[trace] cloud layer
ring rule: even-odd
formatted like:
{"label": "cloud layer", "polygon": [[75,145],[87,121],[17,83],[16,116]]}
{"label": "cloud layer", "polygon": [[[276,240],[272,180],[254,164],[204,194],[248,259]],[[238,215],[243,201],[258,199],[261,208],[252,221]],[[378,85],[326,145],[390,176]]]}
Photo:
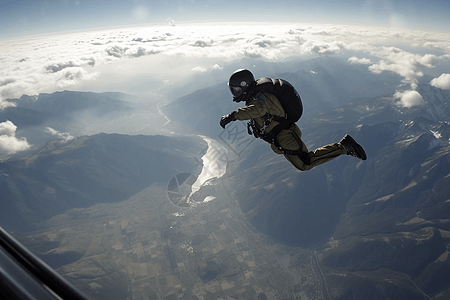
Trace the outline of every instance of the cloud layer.
{"label": "cloud layer", "polygon": [[18,152],[26,150],[30,148],[30,146],[26,139],[27,138],[16,138],[16,132],[17,126],[12,123],[11,121],[7,120],[7,121],[0,123],[0,161],[5,159],[9,157],[9,156]]}
{"label": "cloud layer", "polygon": [[[0,99],[15,98],[25,94],[49,93],[82,83],[96,80],[99,76],[99,66],[114,65],[138,58],[154,56],[163,59],[177,59],[181,57],[191,60],[208,61],[209,65],[200,65],[189,68],[193,72],[206,72],[221,69],[220,64],[247,57],[278,61],[305,55],[330,55],[347,52],[352,54],[349,59],[349,63],[365,64],[372,73],[390,72],[403,76],[404,82],[411,85],[411,90],[415,90],[418,78],[423,77],[423,71],[434,67],[444,62],[448,63],[450,56],[450,40],[447,35],[443,34],[401,30],[342,26],[316,26],[300,24],[281,25],[267,24],[265,25],[243,25],[177,26],[134,28],[78,33],[4,42],[0,43]],[[437,87],[448,88],[448,74],[444,74],[431,83]],[[141,66],[150,74],[157,75],[161,68],[150,66]],[[395,45],[408,45],[408,51]]]}
{"label": "cloud layer", "polygon": [[63,142],[67,142],[75,138],[69,133],[65,132],[61,132],[54,129],[50,127],[46,127],[46,132],[51,134],[51,135],[55,136]]}
{"label": "cloud layer", "polygon": [[410,107],[418,105],[423,105],[424,103],[423,97],[420,94],[420,93],[414,90],[409,90],[401,92],[399,91],[395,93],[394,98],[395,98],[400,100],[400,104],[404,107]]}
{"label": "cloud layer", "polygon": [[435,78],[429,83],[433,86],[442,89],[446,90],[450,90],[450,74],[445,73],[440,76],[436,78]]}

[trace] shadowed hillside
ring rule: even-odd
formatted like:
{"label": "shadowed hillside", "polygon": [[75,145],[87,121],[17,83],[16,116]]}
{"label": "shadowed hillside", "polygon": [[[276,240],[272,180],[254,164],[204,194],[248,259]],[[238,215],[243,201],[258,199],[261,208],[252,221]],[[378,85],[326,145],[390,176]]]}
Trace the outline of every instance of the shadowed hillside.
{"label": "shadowed hillside", "polygon": [[10,160],[0,164],[0,188],[2,195],[1,226],[7,229],[22,230],[30,230],[38,222],[72,208],[92,206],[97,203],[123,201],[152,184],[166,184],[172,176],[182,172],[198,172],[197,161],[193,158],[207,145],[199,138],[173,138],[162,136],[130,136],[114,134],[100,134],[95,136],[77,138],[66,143],[60,140],[51,141],[41,150],[35,154],[22,159]]}

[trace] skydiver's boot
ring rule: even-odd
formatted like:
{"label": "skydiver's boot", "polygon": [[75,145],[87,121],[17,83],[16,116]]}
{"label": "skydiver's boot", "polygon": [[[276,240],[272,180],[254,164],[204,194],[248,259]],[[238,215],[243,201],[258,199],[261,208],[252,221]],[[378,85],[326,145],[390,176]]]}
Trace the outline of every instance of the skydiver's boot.
{"label": "skydiver's boot", "polygon": [[338,143],[345,147],[347,151],[347,154],[361,159],[366,161],[367,157],[366,154],[364,150],[351,136],[347,135],[343,136],[345,137]]}

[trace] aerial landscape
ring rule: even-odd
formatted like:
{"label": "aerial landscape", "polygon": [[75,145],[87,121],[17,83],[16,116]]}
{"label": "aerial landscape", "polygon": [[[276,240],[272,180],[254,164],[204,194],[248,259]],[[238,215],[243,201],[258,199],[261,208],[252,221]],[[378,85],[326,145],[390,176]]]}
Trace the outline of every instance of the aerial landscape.
{"label": "aerial landscape", "polygon": [[[338,6],[331,1],[306,2],[280,1],[283,5],[256,5],[252,12],[236,11],[237,1],[152,2],[99,1],[95,5],[80,1],[3,1],[0,5],[0,169],[0,226],[77,288],[87,299],[299,299],[303,300],[392,299],[450,299],[450,105],[450,35],[448,28],[449,6],[438,1],[386,1],[382,3],[345,1]],[[268,143],[251,135],[246,121],[231,122],[224,130],[219,124],[220,118],[246,104],[234,102],[227,84],[235,69],[250,69],[256,77],[282,78],[292,84],[301,96],[304,112],[297,124],[308,150],[339,141],[349,133],[367,152],[367,161],[344,155],[308,171],[297,171],[283,156],[275,154]]]}

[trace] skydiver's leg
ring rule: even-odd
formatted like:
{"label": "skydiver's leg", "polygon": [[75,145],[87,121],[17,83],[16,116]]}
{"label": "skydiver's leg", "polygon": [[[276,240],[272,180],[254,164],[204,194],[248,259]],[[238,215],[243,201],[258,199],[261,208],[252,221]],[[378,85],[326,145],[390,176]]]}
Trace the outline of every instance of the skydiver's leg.
{"label": "skydiver's leg", "polygon": [[283,152],[277,148],[274,144],[270,144],[271,148],[275,153],[281,155],[279,154],[283,154]]}
{"label": "skydiver's leg", "polygon": [[[276,138],[279,144],[282,149],[291,150],[302,150],[302,155],[288,155],[284,154],[285,158],[295,167],[301,171],[308,170],[310,162],[308,150],[305,144],[301,140],[301,136],[302,134],[298,126],[294,124],[290,128],[283,130],[278,134]],[[282,154],[282,152],[273,145],[271,145],[273,151],[277,153]]]}
{"label": "skydiver's leg", "polygon": [[330,161],[339,156],[347,153],[345,147],[340,144],[336,143],[332,143],[334,144],[327,145],[319,148],[309,153],[310,160],[310,164],[308,165],[307,170],[311,169],[326,162]]}
{"label": "skydiver's leg", "polygon": [[[294,125],[287,129],[282,131],[277,137],[278,142],[283,149],[292,150],[297,150],[302,149],[302,153],[299,155],[284,155],[286,158],[293,166],[302,171],[306,171],[331,160],[343,154],[347,153],[345,147],[340,144],[336,143],[321,147],[313,151],[309,152],[306,146],[301,139],[302,134],[298,126]],[[273,146],[272,149],[276,152],[274,148]]]}

